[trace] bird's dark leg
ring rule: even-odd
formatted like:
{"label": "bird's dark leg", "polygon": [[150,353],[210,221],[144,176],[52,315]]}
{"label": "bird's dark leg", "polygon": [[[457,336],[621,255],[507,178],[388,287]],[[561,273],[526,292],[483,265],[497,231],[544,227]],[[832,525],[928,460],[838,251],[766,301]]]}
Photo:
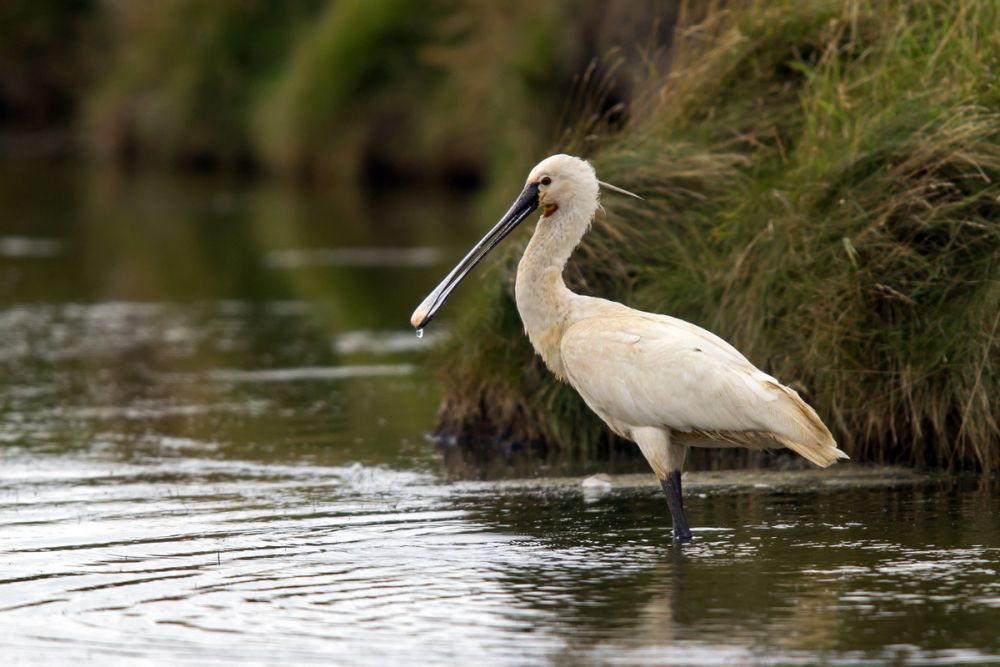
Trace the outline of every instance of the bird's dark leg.
{"label": "bird's dark leg", "polygon": [[690,541],[693,537],[683,511],[683,502],[681,486],[681,471],[676,469],[669,473],[665,479],[661,480],[661,484],[667,499],[667,503],[672,516],[674,539],[682,542]]}

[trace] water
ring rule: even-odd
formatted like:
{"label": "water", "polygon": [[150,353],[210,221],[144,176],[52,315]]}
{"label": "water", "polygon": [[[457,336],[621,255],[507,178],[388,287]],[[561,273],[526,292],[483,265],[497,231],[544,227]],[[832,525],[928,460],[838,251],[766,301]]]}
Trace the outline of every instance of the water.
{"label": "water", "polygon": [[[697,540],[682,548],[671,547],[666,506],[652,478],[636,462],[483,461],[436,447],[422,436],[432,427],[438,399],[421,363],[426,350],[446,337],[448,313],[420,340],[408,328],[408,313],[477,236],[467,203],[416,197],[309,197],[259,185],[0,168],[0,537],[0,648],[5,664],[381,664],[504,665],[636,664],[899,665],[1000,664],[1000,502],[995,481],[851,467],[805,473],[695,473],[686,477],[687,509]],[[615,472],[583,485],[581,474]]]}

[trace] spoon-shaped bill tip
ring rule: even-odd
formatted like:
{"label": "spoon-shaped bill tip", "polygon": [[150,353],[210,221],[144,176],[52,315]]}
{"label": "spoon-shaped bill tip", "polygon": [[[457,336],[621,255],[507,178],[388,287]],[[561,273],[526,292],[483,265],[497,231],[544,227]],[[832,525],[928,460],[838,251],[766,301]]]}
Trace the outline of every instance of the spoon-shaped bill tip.
{"label": "spoon-shaped bill tip", "polygon": [[411,317],[410,322],[414,329],[420,329],[425,323],[428,314],[429,308],[425,301],[414,312]]}

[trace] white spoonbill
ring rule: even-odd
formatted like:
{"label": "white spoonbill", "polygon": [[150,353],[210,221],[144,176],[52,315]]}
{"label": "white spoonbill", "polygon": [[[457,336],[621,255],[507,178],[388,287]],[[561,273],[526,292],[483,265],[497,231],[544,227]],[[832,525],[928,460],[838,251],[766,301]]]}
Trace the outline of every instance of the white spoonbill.
{"label": "white spoonbill", "polygon": [[555,376],[575,387],[586,403],[615,433],[636,443],[661,482],[672,517],[675,540],[691,540],[681,495],[681,470],[689,447],[739,446],[754,449],[789,448],[822,468],[846,457],[814,410],[791,389],[755,367],[737,349],[709,331],[674,317],[638,311],[608,300],[575,294],[566,287],[562,275],[568,259],[590,226],[599,204],[599,186],[632,195],[598,180],[592,166],[581,158],[556,154],[542,161],[530,172],[525,187],[508,212],[426,298],[414,312],[410,323],[419,330],[429,323],[461,280],[507,235],[539,206],[543,213],[517,268],[515,291],[517,307],[532,345]]}

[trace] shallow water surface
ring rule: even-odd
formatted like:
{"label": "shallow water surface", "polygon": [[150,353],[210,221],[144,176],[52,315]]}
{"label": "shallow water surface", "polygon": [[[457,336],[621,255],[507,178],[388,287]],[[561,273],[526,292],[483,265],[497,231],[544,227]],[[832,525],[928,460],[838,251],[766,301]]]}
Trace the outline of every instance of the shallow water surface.
{"label": "shallow water surface", "polygon": [[[697,539],[681,548],[671,546],[667,508],[650,474],[615,474],[605,485],[566,475],[603,471],[601,462],[547,463],[529,480],[521,467],[477,472],[425,440],[438,400],[420,369],[426,349],[447,334],[434,326],[419,340],[405,328],[409,311],[478,231],[459,226],[463,202],[421,205],[396,200],[373,210],[285,192],[228,184],[70,173],[42,179],[26,170],[0,170],[0,296],[0,648],[5,664],[392,664],[909,665],[1000,664],[1000,502],[995,481],[843,466],[824,472],[690,473],[685,480],[688,512]],[[616,473],[643,467],[618,461]]]}

